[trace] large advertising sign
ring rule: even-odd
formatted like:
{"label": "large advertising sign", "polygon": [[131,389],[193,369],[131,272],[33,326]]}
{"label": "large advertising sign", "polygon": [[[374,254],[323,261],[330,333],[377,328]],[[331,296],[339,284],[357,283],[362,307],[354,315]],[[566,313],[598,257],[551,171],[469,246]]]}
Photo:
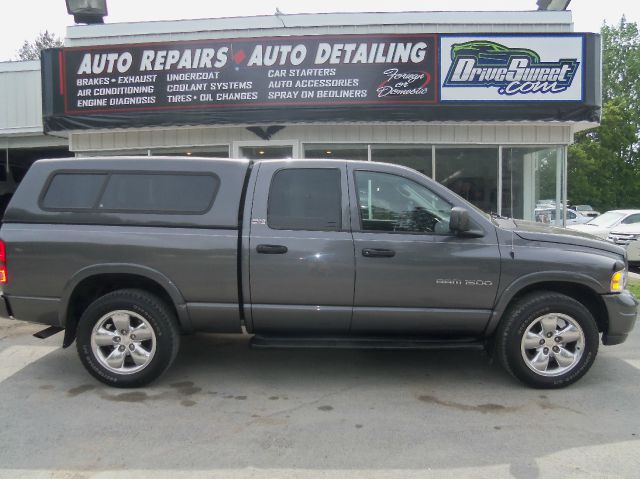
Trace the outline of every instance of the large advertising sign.
{"label": "large advertising sign", "polygon": [[493,35],[489,36],[443,36],[440,43],[441,59],[441,101],[447,101],[583,101],[584,45],[583,37],[574,35],[538,36]]}
{"label": "large advertising sign", "polygon": [[[600,42],[597,34],[519,35],[375,34],[223,39],[77,47],[45,50],[42,60],[43,84],[43,108],[45,131],[128,127],[215,124],[252,124],[300,122],[502,120],[597,120],[600,107]],[[514,107],[511,102],[529,102],[527,109]]]}
{"label": "large advertising sign", "polygon": [[187,43],[135,45],[95,48],[70,48],[63,51],[63,70],[65,81],[64,102],[66,114],[109,112],[252,106],[294,106],[298,105],[435,103],[437,89],[435,36],[431,35],[405,36],[326,37],[319,40],[314,37],[204,41]]}

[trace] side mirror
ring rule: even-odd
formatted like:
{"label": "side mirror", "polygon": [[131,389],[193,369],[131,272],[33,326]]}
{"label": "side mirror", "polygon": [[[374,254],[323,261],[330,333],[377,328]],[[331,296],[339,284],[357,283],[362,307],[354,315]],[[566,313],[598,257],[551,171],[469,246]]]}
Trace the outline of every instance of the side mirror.
{"label": "side mirror", "polygon": [[450,213],[449,228],[454,234],[458,234],[466,232],[470,230],[470,224],[468,211],[464,208],[460,207],[453,207]]}

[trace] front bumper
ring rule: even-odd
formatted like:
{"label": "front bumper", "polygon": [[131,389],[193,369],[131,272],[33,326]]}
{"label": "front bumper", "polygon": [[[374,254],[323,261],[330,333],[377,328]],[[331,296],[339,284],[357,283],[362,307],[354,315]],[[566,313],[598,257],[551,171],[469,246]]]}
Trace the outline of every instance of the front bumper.
{"label": "front bumper", "polygon": [[608,319],[608,326],[602,337],[602,343],[605,345],[615,345],[624,342],[635,325],[639,303],[635,296],[627,291],[617,294],[607,294],[602,296],[606,307]]}

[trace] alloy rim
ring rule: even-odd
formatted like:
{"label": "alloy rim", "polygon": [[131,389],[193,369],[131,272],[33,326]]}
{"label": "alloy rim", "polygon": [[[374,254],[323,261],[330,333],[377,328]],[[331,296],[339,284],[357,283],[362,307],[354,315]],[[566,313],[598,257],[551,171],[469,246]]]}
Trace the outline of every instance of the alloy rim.
{"label": "alloy rim", "polygon": [[91,336],[91,345],[93,353],[103,367],[114,373],[121,374],[131,374],[139,372],[149,365],[154,356],[156,349],[156,336],[149,322],[141,315],[132,311],[124,310],[115,310],[101,317],[93,328]]}
{"label": "alloy rim", "polygon": [[529,325],[522,338],[521,345],[521,353],[527,367],[540,376],[552,377],[562,375],[573,369],[578,363],[583,355],[585,342],[584,332],[576,320],[567,315],[559,313],[550,313],[537,318]]}

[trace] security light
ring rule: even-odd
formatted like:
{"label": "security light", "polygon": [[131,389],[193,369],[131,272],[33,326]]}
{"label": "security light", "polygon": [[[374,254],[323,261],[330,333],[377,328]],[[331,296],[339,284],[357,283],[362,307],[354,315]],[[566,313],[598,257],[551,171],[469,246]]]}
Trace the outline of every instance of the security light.
{"label": "security light", "polygon": [[75,23],[98,24],[104,23],[103,17],[108,15],[107,5],[106,0],[66,0],[67,10],[69,14],[74,16]]}
{"label": "security light", "polygon": [[537,0],[538,10],[551,11],[563,11],[567,9],[571,0]]}

